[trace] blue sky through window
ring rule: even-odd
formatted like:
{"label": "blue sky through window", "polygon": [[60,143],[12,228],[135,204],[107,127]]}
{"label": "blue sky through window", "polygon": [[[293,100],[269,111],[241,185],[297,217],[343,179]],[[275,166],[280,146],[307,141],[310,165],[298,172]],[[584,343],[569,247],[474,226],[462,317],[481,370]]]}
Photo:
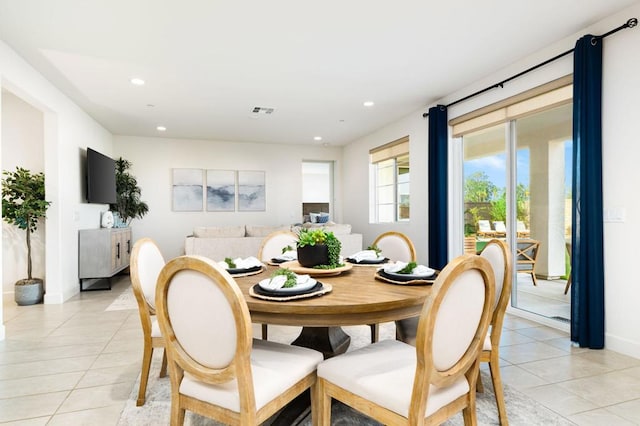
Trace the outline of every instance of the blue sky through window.
{"label": "blue sky through window", "polygon": [[[504,153],[488,156],[467,161],[464,162],[464,175],[465,179],[477,171],[481,171],[485,173],[493,184],[502,189],[506,187],[506,157]],[[520,149],[517,154],[517,182],[529,188],[529,182],[530,176],[529,169],[530,165],[528,149]],[[565,189],[568,193],[571,187],[572,171],[572,140],[565,141]]]}

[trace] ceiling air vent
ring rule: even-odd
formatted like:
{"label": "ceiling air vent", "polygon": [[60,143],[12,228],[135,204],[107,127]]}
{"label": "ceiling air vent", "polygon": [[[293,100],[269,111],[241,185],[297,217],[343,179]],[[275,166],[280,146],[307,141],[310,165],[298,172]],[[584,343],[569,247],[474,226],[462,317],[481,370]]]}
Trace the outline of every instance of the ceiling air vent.
{"label": "ceiling air vent", "polygon": [[274,108],[262,107],[255,107],[252,109],[252,113],[254,114],[261,115],[269,115],[273,113],[274,112]]}

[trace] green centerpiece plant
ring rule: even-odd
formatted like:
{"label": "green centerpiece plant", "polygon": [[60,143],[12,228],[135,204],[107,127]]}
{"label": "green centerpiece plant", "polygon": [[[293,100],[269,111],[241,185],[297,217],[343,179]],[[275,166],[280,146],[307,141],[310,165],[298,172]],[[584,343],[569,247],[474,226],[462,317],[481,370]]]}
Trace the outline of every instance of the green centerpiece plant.
{"label": "green centerpiece plant", "polygon": [[318,269],[334,269],[344,265],[340,261],[341,244],[339,240],[333,233],[322,228],[315,229],[303,229],[299,232],[296,244],[298,255],[298,261],[302,266],[311,267]]}
{"label": "green centerpiece plant", "polygon": [[32,257],[31,234],[37,230],[40,218],[44,218],[47,210],[51,202],[45,200],[45,178],[43,173],[32,173],[26,169],[17,166],[15,171],[3,171],[2,188],[2,212],[3,218],[6,222],[26,231],[27,259],[27,278],[15,282],[15,300],[18,305],[28,305],[42,302],[43,292],[43,279],[32,277]]}

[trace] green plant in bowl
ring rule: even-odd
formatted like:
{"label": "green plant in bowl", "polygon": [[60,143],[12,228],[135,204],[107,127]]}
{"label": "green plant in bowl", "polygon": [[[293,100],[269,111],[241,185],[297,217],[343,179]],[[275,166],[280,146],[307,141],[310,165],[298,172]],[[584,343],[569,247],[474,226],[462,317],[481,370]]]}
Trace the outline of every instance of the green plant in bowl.
{"label": "green plant in bowl", "polygon": [[344,265],[340,263],[341,242],[331,231],[327,231],[321,227],[316,229],[302,229],[298,234],[298,238],[296,245],[298,252],[298,261],[303,264],[300,260],[305,258],[305,248],[326,246],[326,250],[327,254],[326,258],[310,266],[317,269],[334,269]]}

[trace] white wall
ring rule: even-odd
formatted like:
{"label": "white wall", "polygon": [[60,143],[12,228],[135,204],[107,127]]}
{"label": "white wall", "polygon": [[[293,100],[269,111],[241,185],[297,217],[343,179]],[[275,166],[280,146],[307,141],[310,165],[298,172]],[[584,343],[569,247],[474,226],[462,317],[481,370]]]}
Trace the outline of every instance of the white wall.
{"label": "white wall", "polygon": [[[640,284],[631,271],[638,253],[635,243],[640,237],[640,199],[635,196],[640,178],[640,169],[637,165],[640,152],[636,122],[640,116],[640,58],[637,54],[640,43],[640,28],[622,30],[604,40],[603,86],[603,117],[604,207],[622,209],[626,217],[622,223],[604,222],[605,248],[605,320],[607,348],[640,358],[640,316],[636,314],[640,301]],[[407,134],[411,135],[411,225],[392,227],[408,233],[415,242],[421,262],[426,260],[426,220],[415,216],[426,211],[427,123],[421,116],[426,108],[351,144],[345,148],[344,161],[345,177],[343,189],[345,194],[351,194],[344,202],[345,220],[355,223],[367,223],[368,195],[364,186],[355,182],[367,182],[367,149]],[[498,82],[573,47],[578,38],[587,33],[602,34],[626,22],[628,18],[640,16],[640,3],[586,29],[491,75],[436,102],[446,104]],[[501,89],[496,89],[448,109],[450,119],[571,73],[573,57],[570,55],[509,83]],[[378,231],[378,226],[368,225],[365,232],[365,245]]]}
{"label": "white wall", "polygon": [[[25,168],[35,173],[44,171],[43,127],[44,123],[43,113],[6,90],[2,90],[2,138],[4,142],[1,161],[2,170],[14,171],[17,166]],[[15,282],[27,277],[27,251],[25,231],[2,220],[2,269],[3,291],[8,297],[12,297]],[[39,278],[45,276],[45,221],[42,220],[37,230],[31,236],[33,277]]]}
{"label": "white wall", "polygon": [[[359,232],[363,234],[363,247],[370,245],[379,234],[392,230],[407,234],[415,244],[419,262],[426,264],[427,260],[427,166],[426,168],[428,131],[427,120],[421,116],[424,110],[420,110],[372,134],[351,143],[344,148],[343,184],[344,200],[344,219],[346,223],[357,224]],[[397,139],[409,135],[410,147],[410,221],[406,222],[390,224],[377,224],[369,223],[369,209],[370,197],[368,185],[369,179],[369,150]]]}
{"label": "white wall", "polygon": [[[112,135],[97,123],[38,73],[9,47],[0,40],[0,85],[7,89],[43,113],[44,170],[46,181],[46,199],[53,202],[47,213],[46,228],[46,250],[45,303],[60,303],[79,292],[78,275],[78,242],[77,230],[82,228],[99,227],[100,213],[105,206],[87,204],[84,200],[84,156],[87,145],[108,155],[112,152]],[[22,150],[20,146],[0,138],[0,144],[3,153]],[[2,121],[0,126],[9,125]]]}
{"label": "white wall", "polygon": [[[184,239],[196,226],[249,225],[276,225],[298,223],[302,218],[302,160],[336,161],[336,182],[343,181],[340,175],[342,155],[342,149],[337,147],[298,146],[274,144],[238,143],[215,141],[116,136],[114,140],[114,157],[122,157],[132,162],[131,172],[137,179],[142,192],[142,198],[149,206],[149,213],[142,219],[132,221],[133,240],[148,236],[156,240],[166,258],[171,258],[184,253]],[[232,170],[264,170],[266,179],[266,212],[172,212],[171,184],[172,168],[186,168]],[[341,221],[341,206],[337,201],[334,206],[334,221]],[[340,187],[336,185],[336,200],[340,200]]]}

